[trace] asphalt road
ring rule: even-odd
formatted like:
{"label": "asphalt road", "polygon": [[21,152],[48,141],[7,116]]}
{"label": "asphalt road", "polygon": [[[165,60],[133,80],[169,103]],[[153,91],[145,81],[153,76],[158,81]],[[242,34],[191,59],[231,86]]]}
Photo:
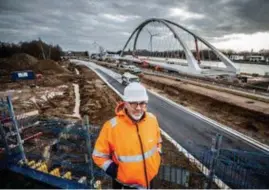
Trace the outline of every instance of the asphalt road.
{"label": "asphalt road", "polygon": [[[208,164],[199,156],[203,153],[209,150],[211,146],[212,142],[212,138],[217,134],[221,134],[223,136],[221,146],[222,149],[235,149],[240,152],[245,151],[252,152],[252,155],[256,155],[257,160],[255,160],[255,156],[250,158],[253,165],[261,163],[262,165],[266,164],[269,165],[269,158],[268,154],[254,145],[245,141],[238,137],[215,127],[211,124],[186,112],[171,104],[161,99],[148,91],[149,97],[148,111],[149,111],[156,115],[159,122],[161,128],[190,153],[203,163],[208,166]],[[123,95],[124,86],[116,80],[105,73],[99,69],[95,69],[104,77],[105,77],[110,84]],[[252,180],[253,181],[257,181],[253,185],[259,188],[258,185],[264,188],[269,187],[268,180],[264,180],[264,176],[256,176],[255,174],[251,175],[249,174]],[[241,187],[230,182],[234,180],[230,178],[234,178],[237,176],[239,181],[247,177],[241,177],[244,175],[237,171],[234,176],[228,177],[226,180],[222,180],[232,187]],[[220,174],[224,172],[222,168],[216,168],[216,174]],[[229,172],[233,172],[231,168],[229,171],[225,171],[225,173]],[[267,178],[268,172],[266,176]]]}

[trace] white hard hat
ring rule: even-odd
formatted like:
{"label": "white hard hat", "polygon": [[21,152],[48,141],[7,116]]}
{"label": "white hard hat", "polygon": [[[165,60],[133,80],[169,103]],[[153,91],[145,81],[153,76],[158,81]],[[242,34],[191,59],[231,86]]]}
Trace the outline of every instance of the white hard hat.
{"label": "white hard hat", "polygon": [[135,102],[148,101],[148,97],[147,92],[144,86],[137,82],[131,82],[126,88],[125,86],[124,93],[124,101],[127,102]]}

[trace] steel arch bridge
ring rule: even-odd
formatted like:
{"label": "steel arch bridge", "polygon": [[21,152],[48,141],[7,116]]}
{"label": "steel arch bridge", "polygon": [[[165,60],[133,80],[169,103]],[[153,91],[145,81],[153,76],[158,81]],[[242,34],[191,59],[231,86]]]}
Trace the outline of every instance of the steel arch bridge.
{"label": "steel arch bridge", "polygon": [[[226,56],[215,47],[207,41],[193,32],[181,25],[171,21],[165,19],[153,18],[150,19],[146,20],[139,25],[135,29],[130,36],[124,46],[121,53],[121,60],[132,61],[138,63],[147,62],[149,65],[154,66],[162,67],[165,69],[187,74],[203,76],[214,75],[228,75],[233,76],[239,73],[233,62]],[[152,57],[144,57],[142,58],[136,55],[137,47],[137,42],[142,30],[151,23],[158,23],[167,28],[172,33],[175,40],[180,44],[183,49],[187,63],[187,65],[183,66],[180,63],[182,60],[174,61],[180,64],[174,64],[172,65],[166,61],[170,58],[163,59],[160,63],[160,59],[157,63]],[[198,41],[206,46],[210,51],[214,53],[218,59],[223,63],[224,67],[207,67],[205,68],[201,67],[201,57],[197,43]],[[196,57],[191,50],[185,42],[178,33],[176,29],[182,30],[192,36],[194,40],[195,44],[196,52]],[[124,53],[127,47],[132,39],[134,40],[132,47],[132,56],[125,56]]]}

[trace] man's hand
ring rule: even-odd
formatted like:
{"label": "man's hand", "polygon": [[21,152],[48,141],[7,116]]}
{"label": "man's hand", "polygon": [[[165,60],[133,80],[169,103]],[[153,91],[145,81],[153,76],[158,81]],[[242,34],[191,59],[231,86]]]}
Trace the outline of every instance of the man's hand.
{"label": "man's hand", "polygon": [[107,173],[105,174],[107,174],[114,179],[117,178],[118,166],[119,165],[116,165],[113,161],[109,166],[105,172]]}

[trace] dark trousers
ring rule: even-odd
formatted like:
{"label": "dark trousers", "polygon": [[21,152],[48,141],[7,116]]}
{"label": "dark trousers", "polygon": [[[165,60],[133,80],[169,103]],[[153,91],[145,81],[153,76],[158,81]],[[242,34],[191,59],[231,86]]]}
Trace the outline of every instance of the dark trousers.
{"label": "dark trousers", "polygon": [[[126,186],[120,183],[113,179],[112,182],[112,189],[137,189],[132,187]],[[154,187],[154,183],[153,182],[155,178],[150,182],[150,189],[154,189],[157,187]]]}

